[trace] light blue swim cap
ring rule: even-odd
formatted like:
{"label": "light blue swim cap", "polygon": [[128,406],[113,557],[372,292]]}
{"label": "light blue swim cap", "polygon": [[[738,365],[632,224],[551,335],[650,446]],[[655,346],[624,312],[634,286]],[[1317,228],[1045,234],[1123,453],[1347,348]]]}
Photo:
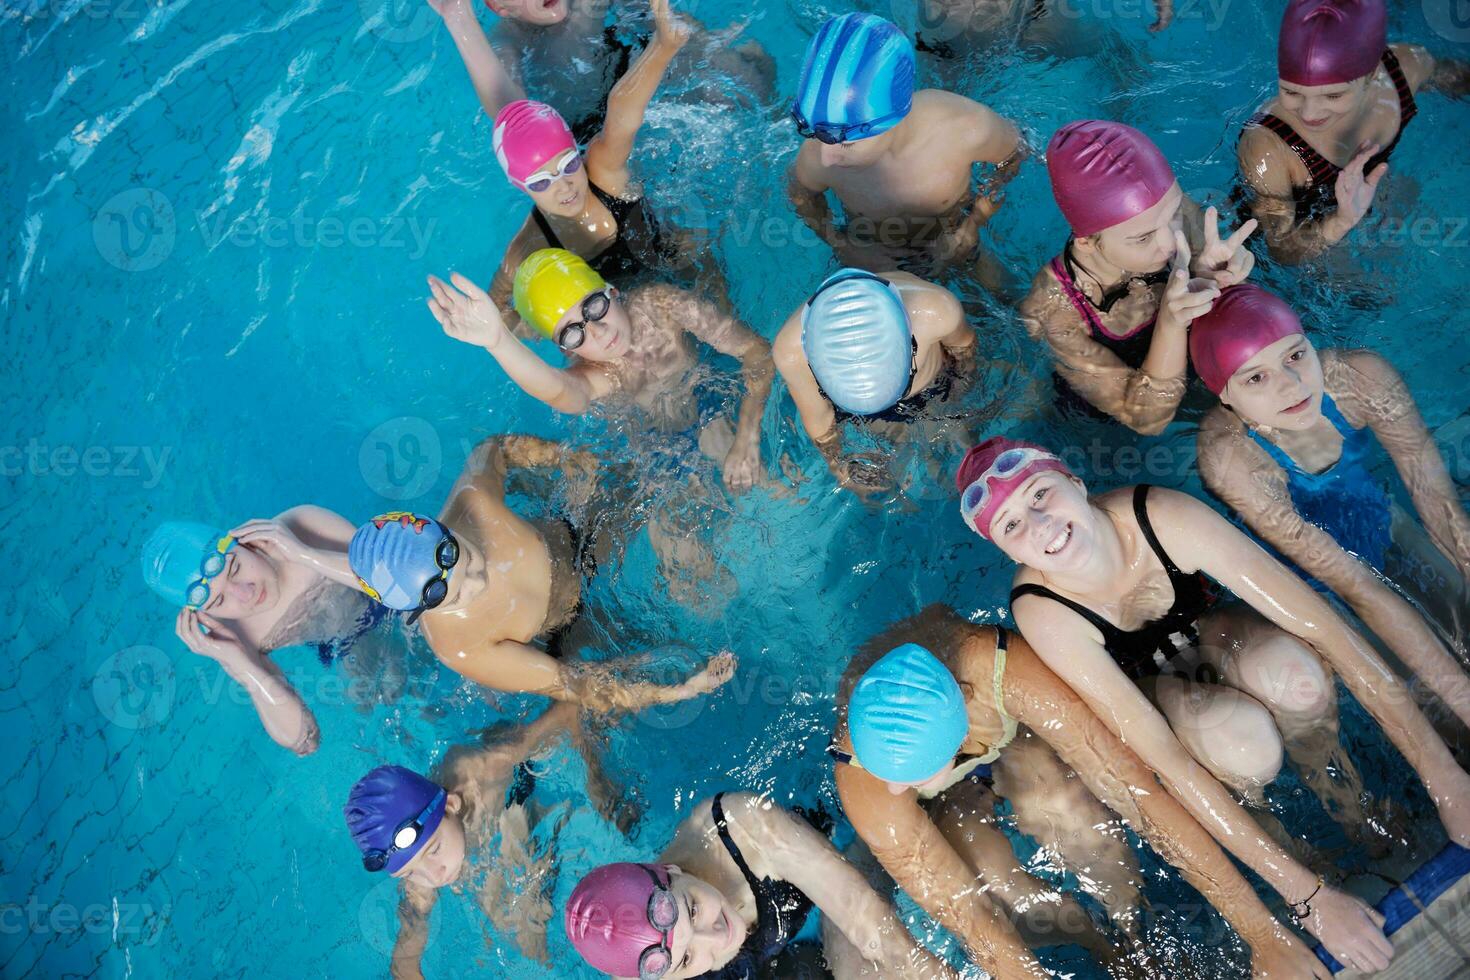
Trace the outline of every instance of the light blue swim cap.
{"label": "light blue swim cap", "polygon": [[826,279],[802,311],[802,344],[810,369],[826,397],[837,407],[853,415],[870,415],[889,409],[906,395],[912,379],[913,351],[909,317],[897,290],[884,280],[863,270],[843,268]]}
{"label": "light blue swim cap", "polygon": [[914,46],[894,24],[877,16],[861,13],[848,13],[828,20],[808,45],[792,112],[808,126],[853,130],[849,138],[859,139],[880,134],[900,123],[912,107],[915,78]]}
{"label": "light blue swim cap", "polygon": [[173,606],[182,607],[189,604],[187,594],[191,585],[201,578],[201,566],[206,555],[217,551],[219,542],[227,536],[224,531],[201,523],[170,521],[159,526],[144,543],[141,555],[141,563],[144,580],[149,589]]}
{"label": "light blue swim cap", "polygon": [[348,555],[350,567],[370,596],[389,608],[402,611],[417,610],[422,606],[425,584],[445,574],[435,557],[439,547],[448,535],[446,529],[434,519],[405,512],[390,512],[367,521],[356,530],[349,546]]}
{"label": "light blue swim cap", "polygon": [[896,648],[877,661],[859,680],[850,699],[848,717],[855,759],[865,769],[882,780],[916,784],[934,776],[953,760],[969,731],[969,721],[962,690],[950,670],[925,648],[910,642]]}

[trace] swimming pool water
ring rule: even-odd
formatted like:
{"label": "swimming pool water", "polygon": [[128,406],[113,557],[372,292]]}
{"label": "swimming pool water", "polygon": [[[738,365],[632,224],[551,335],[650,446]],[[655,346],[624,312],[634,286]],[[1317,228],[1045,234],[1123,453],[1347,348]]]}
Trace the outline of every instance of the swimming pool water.
{"label": "swimming pool water", "polygon": [[[471,447],[489,433],[521,431],[620,446],[600,420],[566,421],[517,392],[487,356],[445,338],[423,307],[424,275],[456,269],[486,280],[526,209],[494,164],[488,130],[449,39],[429,9],[403,0],[207,4],[197,0],[4,0],[4,277],[2,623],[12,669],[0,687],[3,865],[0,881],[0,972],[7,976],[382,976],[394,933],[395,886],[362,873],[339,813],[352,780],[379,761],[422,767],[480,727],[538,712],[533,699],[488,696],[446,674],[417,642],[392,683],[353,687],[302,649],[277,655],[322,724],[322,749],[301,761],[273,746],[216,666],[186,653],[172,635],[172,614],[143,589],[136,553],[160,519],[242,520],[312,501],[357,518],[398,506],[436,511]],[[717,697],[616,726],[609,763],[646,812],[630,842],[581,804],[579,767],[568,752],[546,765],[544,799],[564,801],[556,907],[588,865],[657,852],[688,804],[729,787],[837,809],[826,756],[836,679],[854,647],[887,623],[938,600],[985,622],[1000,616],[1011,573],[954,518],[947,481],[963,437],[1010,419],[1071,445],[1107,447],[1088,476],[1095,487],[1142,480],[1197,489],[1190,420],[1140,444],[1155,462],[1110,451],[1130,441],[1106,427],[1057,429],[1042,355],[1002,303],[966,286],[988,365],[953,446],[936,446],[937,477],[913,459],[910,489],[880,513],[832,490],[779,385],[766,414],[763,457],[774,476],[784,453],[807,478],[785,497],[758,491],[714,509],[706,534],[737,586],[724,606],[684,611],[663,594],[644,535],[592,590],[604,650],[736,651],[741,671]],[[1280,3],[1179,3],[1174,27],[1153,38],[1139,2],[1074,0],[1054,7],[1047,30],[978,51],[962,66],[920,57],[921,83],[954,88],[1019,121],[1036,147],[1062,122],[1093,114],[1134,123],[1157,139],[1189,192],[1221,203],[1233,178],[1233,137],[1270,87]],[[1463,342],[1470,106],[1427,93],[1398,153],[1381,211],[1407,223],[1367,230],[1354,253],[1314,270],[1262,269],[1263,280],[1295,299],[1322,342],[1377,347],[1404,372],[1458,479],[1470,482],[1469,354]],[[654,206],[683,224],[710,228],[740,314],[768,338],[833,261],[789,212],[782,174],[797,145],[784,111],[806,41],[825,16],[855,6],[915,26],[912,2],[743,4],[705,1],[678,5],[714,29],[742,23],[778,64],[776,105],[729,108],[683,101],[675,78],[650,110],[634,163]],[[549,973],[488,936],[470,897],[447,896],[438,905],[424,966],[429,977],[581,975],[554,920]],[[1028,162],[985,238],[1023,284],[1063,240],[1041,164]],[[1349,703],[1344,728],[1371,785],[1420,819],[1414,852],[1433,853],[1439,833],[1401,762]],[[1153,909],[1218,976],[1239,975],[1216,918],[1184,922],[1188,890],[1162,869]],[[1465,58],[1470,35],[1448,1],[1392,6],[1390,35]],[[1288,778],[1274,793],[1284,822],[1331,845],[1334,836]]]}

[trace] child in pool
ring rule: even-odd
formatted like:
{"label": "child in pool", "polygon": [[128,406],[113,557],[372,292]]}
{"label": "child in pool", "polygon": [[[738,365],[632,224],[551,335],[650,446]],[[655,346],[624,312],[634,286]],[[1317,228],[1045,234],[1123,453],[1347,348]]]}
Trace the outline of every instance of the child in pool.
{"label": "child in pool", "polygon": [[1245,280],[1254,266],[1254,256],[1243,244],[1257,224],[1250,220],[1221,242],[1214,208],[1200,215],[1198,206],[1183,194],[1163,153],[1140,131],[1112,121],[1083,120],[1061,127],[1048,144],[1047,165],[1055,199],[1071,230],[1063,250],[1037,273],[1018,310],[1029,335],[1046,343],[1053,360],[1057,385],[1065,404],[1114,418],[1141,434],[1158,434],[1172,421],[1187,387],[1187,333],[1190,320],[1208,310],[1220,288]]}
{"label": "child in pool", "polygon": [[1191,357],[1201,379],[1222,401],[1203,421],[1198,437],[1200,473],[1206,486],[1232,507],[1255,533],[1303,570],[1343,598],[1370,629],[1470,727],[1470,684],[1461,661],[1446,648],[1422,614],[1379,576],[1386,570],[1395,516],[1391,499],[1368,469],[1366,459],[1375,438],[1386,448],[1432,540],[1454,569],[1449,587],[1434,590],[1464,599],[1470,578],[1470,522],[1440,454],[1403,380],[1386,360],[1369,350],[1315,350],[1295,313],[1281,299],[1249,283],[1226,290],[1209,313],[1193,322],[1190,335]]}
{"label": "child in pool", "polygon": [[[583,576],[590,573],[588,540],[569,521],[553,519],[532,522],[514,513],[507,505],[505,486],[509,468],[559,468],[567,479],[585,479],[597,462],[586,452],[563,456],[557,444],[530,436],[503,436],[487,439],[474,450],[437,520],[406,513],[383,515],[359,527],[349,547],[350,570],[362,589],[387,606],[411,612],[410,623],[422,616],[423,635],[440,661],[459,674],[495,690],[539,694],[600,711],[627,710],[684,700],[717,689],[734,673],[734,658],[726,652],[709,659],[705,667],[682,683],[670,686],[621,679],[613,671],[628,664],[615,661],[594,663],[563,658],[562,641],[580,613]],[[545,650],[532,643],[544,637]]]}
{"label": "child in pool", "polygon": [[[550,902],[557,858],[554,845],[537,853],[532,835],[539,814],[533,798],[537,782],[529,762],[547,755],[562,736],[568,736],[588,770],[587,792],[601,814],[628,833],[637,811],[620,800],[621,790],[609,781],[572,705],[562,701],[510,735],[487,735],[478,744],[453,746],[427,777],[400,766],[379,766],[354,784],[342,812],[368,872],[386,873],[400,881],[399,927],[389,965],[393,977],[422,977],[420,961],[429,938],[429,917],[444,888],[473,887],[479,905],[498,933],[512,939],[526,958],[547,961],[546,926],[552,914]],[[484,878],[472,881],[478,864]]]}
{"label": "child in pool", "polygon": [[314,715],[269,656],[274,649],[312,644],[326,660],[345,652],[378,624],[382,615],[339,570],[354,528],[345,518],[321,507],[305,505],[292,508],[269,520],[250,520],[228,532],[197,523],[167,522],[155,530],[144,545],[141,558],[145,582],[157,595],[180,609],[175,626],[177,636],[190,651],[213,660],[247,691],[263,726],[273,741],[304,757],[319,746],[320,734]]}
{"label": "child in pool", "polygon": [[[1000,188],[1013,177],[1025,152],[1018,129],[988,108],[959,95],[938,90],[914,91],[914,54],[912,45],[894,24],[870,14],[848,13],[824,23],[807,50],[792,112],[804,141],[791,168],[788,193],[799,216],[836,251],[843,264],[876,271],[900,267],[925,276],[974,258],[979,230],[1000,205]],[[996,171],[981,190],[971,191],[972,168],[979,163],[996,164]],[[825,196],[830,189],[842,205],[847,227],[837,227]]]}
{"label": "child in pool", "polygon": [[694,339],[740,361],[745,385],[733,442],[722,462],[723,482],[734,491],[745,491],[761,478],[760,423],[773,375],[769,343],[712,302],[671,284],[644,285],[622,294],[578,256],[564,250],[541,250],[528,257],[515,274],[514,303],[523,321],[558,344],[573,362],[563,370],[546,364],[508,330],[496,303],[465,277],[454,273],[449,284],[431,275],[429,308],[449,337],[485,348],[524,391],[561,413],[585,414],[595,402],[625,402],[644,410],[656,427],[667,430],[688,429],[698,424],[698,409],[690,381],[698,360]]}
{"label": "child in pool", "polygon": [[957,299],[948,289],[903,272],[891,271],[880,274],[845,268],[826,278],[809,300],[791,314],[775,339],[773,351],[776,367],[787,384],[804,428],[840,484],[863,495],[886,487],[888,475],[880,461],[843,453],[842,423],[849,419],[903,422],[922,416],[928,404],[953,397],[974,375],[975,332]]}
{"label": "child in pool", "polygon": [[722,793],[695,806],[655,864],[616,863],[601,866],[584,877],[570,896],[564,915],[567,937],[589,965],[611,976],[644,980],[746,980],[791,944],[813,907],[821,911],[824,954],[836,980],[872,976],[918,980],[953,980],[955,974],[913,939],[892,909],[817,829],[799,816],[751,792]]}
{"label": "child in pool", "polygon": [[[1340,962],[1357,970],[1383,969],[1393,952],[1370,908],[1328,885],[1265,836],[1222,784],[1251,795],[1275,777],[1288,748],[1319,795],[1331,792],[1345,830],[1363,834],[1361,796],[1350,786],[1339,788],[1319,776],[1335,770],[1357,783],[1355,770],[1337,740],[1335,692],[1326,660],[1420,776],[1451,840],[1470,844],[1470,780],[1376,652],[1338,617],[1320,596],[1209,507],[1186,494],[1144,486],[1124,488],[1093,498],[1057,457],[1044,449],[996,437],[972,449],[960,468],[961,514],[969,526],[1019,564],[1010,604],[1016,623],[1036,653],[1147,764],[1200,823],[1283,896],[1302,923]],[[1216,609],[1206,576],[1240,596],[1251,609]]]}
{"label": "child in pool", "polygon": [[856,831],[895,882],[962,942],[973,959],[994,977],[1045,976],[1027,946],[1080,942],[1106,963],[1118,953],[1096,933],[1078,936],[1062,923],[1090,921],[1074,899],[1033,878],[1020,866],[1005,835],[988,822],[999,798],[1009,801],[1018,828],[1065,864],[1115,921],[1136,936],[1142,878],[1137,859],[1118,827],[1117,813],[1206,896],[1250,945],[1254,977],[1331,977],[1326,968],[1295,935],[1276,921],[1202,826],[1170,794],[1157,792],[1153,773],[1033,652],[1023,638],[1000,628],[968,624],[947,607],[933,606],[872,640],[850,663],[839,686],[834,748],[837,790]]}
{"label": "child in pool", "polygon": [[1386,12],[1383,0],[1291,0],[1284,14],[1278,41],[1278,93],[1244,128],[1238,146],[1239,171],[1250,192],[1251,209],[1262,224],[1272,256],[1283,262],[1295,263],[1311,259],[1345,238],[1368,212],[1388,167],[1388,159],[1417,111],[1415,93],[1425,86],[1459,97],[1470,91],[1470,64],[1433,58],[1422,46],[1386,43]]}

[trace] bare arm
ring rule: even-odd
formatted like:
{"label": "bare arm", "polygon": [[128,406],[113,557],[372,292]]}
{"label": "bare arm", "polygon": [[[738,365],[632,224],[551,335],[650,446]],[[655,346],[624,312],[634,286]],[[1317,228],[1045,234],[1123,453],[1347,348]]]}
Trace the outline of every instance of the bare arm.
{"label": "bare arm", "polygon": [[787,191],[788,197],[796,213],[822,240],[835,249],[842,245],[841,236],[835,226],[832,213],[825,196],[829,186],[821,175],[816,140],[807,140],[802,145],[788,172]]}
{"label": "bare arm", "polygon": [[845,811],[854,828],[884,869],[917,904],[960,939],[970,957],[990,974],[1006,980],[1039,978],[1047,975],[1000,908],[989,896],[983,873],[979,880],[919,805],[914,792],[894,796],[879,779],[850,765],[836,767],[836,784]]}
{"label": "bare arm", "polygon": [[312,505],[301,505],[283,512],[274,519],[255,519],[247,521],[233,529],[231,533],[239,543],[261,549],[275,559],[308,567],[326,579],[354,590],[360,589],[357,578],[350,568],[347,552],[356,527],[333,511]]}
{"label": "bare arm", "polygon": [[761,420],[774,376],[771,345],[741,321],[719,309],[717,305],[680,290],[682,310],[679,320],[691,334],[717,351],[740,360],[745,392],[738,413],[736,441],[748,449],[759,445]]}
{"label": "bare arm", "polygon": [[796,407],[803,427],[835,475],[839,472],[842,444],[833,406],[822,394],[808,363],[801,341],[801,310],[797,309],[788,319],[779,332],[773,346],[773,358],[776,369],[784,380]]}
{"label": "bare arm", "polygon": [[421,960],[428,941],[428,919],[437,900],[437,890],[419,888],[405,883],[402,887],[402,892],[398,909],[399,929],[390,959],[390,975],[396,980],[423,980]]}
{"label": "bare arm", "polygon": [[441,16],[455,43],[485,113],[493,120],[503,107],[513,101],[525,98],[525,91],[510,75],[491,46],[469,0],[430,0],[430,4]]}
{"label": "bare arm", "polygon": [[1411,91],[1417,92],[1422,88],[1438,91],[1452,98],[1458,98],[1470,93],[1470,64],[1460,60],[1434,57],[1423,46],[1406,44],[1390,45],[1399,59]]}

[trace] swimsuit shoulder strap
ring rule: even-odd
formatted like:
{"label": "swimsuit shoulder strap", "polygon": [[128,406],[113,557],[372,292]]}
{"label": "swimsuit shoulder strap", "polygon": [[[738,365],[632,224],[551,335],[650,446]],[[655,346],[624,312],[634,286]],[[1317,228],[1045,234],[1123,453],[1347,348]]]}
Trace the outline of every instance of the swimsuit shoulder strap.
{"label": "swimsuit shoulder strap", "polygon": [[1246,431],[1250,438],[1258,444],[1289,476],[1300,469],[1295,463],[1283,450],[1253,428],[1247,427]]}
{"label": "swimsuit shoulder strap", "polygon": [[1334,179],[1339,168],[1313,148],[1292,126],[1271,113],[1262,113],[1252,119],[1252,124],[1263,127],[1280,137],[1297,156],[1308,170],[1313,184],[1322,184]]}
{"label": "swimsuit shoulder strap", "polygon": [[1013,588],[1010,597],[1012,604],[1017,598],[1027,595],[1036,595],[1054,600],[1081,616],[1103,634],[1105,647],[1114,647],[1120,637],[1127,637],[1123,631],[1090,608],[1056,593],[1047,587],[1032,583],[1028,583]]}
{"label": "swimsuit shoulder strap", "polygon": [[997,634],[995,649],[995,661],[993,673],[993,697],[994,705],[1002,720],[1003,728],[1002,740],[990,748],[997,753],[1013,741],[1017,731],[1017,720],[1007,712],[1004,702],[1003,681],[1007,658],[1008,633],[1004,627],[996,626]]}
{"label": "swimsuit shoulder strap", "polygon": [[1344,439],[1348,439],[1355,435],[1358,431],[1351,426],[1342,415],[1331,396],[1324,389],[1321,407],[1323,414]]}
{"label": "swimsuit shoulder strap", "polygon": [[616,197],[593,183],[589,176],[589,188],[597,198],[610,212],[618,226],[619,237],[625,232],[625,219],[630,212],[641,203],[641,199],[625,199]]}
{"label": "swimsuit shoulder strap", "polygon": [[753,874],[733,840],[729,832],[727,819],[722,804],[723,793],[719,793],[712,799],[711,806],[716,828],[726,851],[735,863],[758,899],[760,894],[760,882]]}
{"label": "swimsuit shoulder strap", "polygon": [[1076,285],[1064,261],[1065,249],[1063,253],[1053,258],[1049,264],[1052,271],[1067,297],[1087,326],[1090,334],[1095,336],[1100,328],[1101,324],[1091,303]]}
{"label": "swimsuit shoulder strap", "polygon": [[1133,507],[1136,519],[1149,545],[1161,562],[1172,581],[1185,577],[1181,570],[1176,566],[1159,541],[1148,517],[1146,502],[1151,485],[1140,484],[1135,487],[1133,497]]}
{"label": "swimsuit shoulder strap", "polygon": [[1385,48],[1381,60],[1395,87],[1398,96],[1400,112],[1400,131],[1417,113],[1417,104],[1412,90],[1407,81],[1398,58],[1390,48]]}
{"label": "swimsuit shoulder strap", "polygon": [[547,241],[549,248],[563,248],[559,238],[552,229],[544,214],[537,208],[533,206],[532,215],[533,220]]}

